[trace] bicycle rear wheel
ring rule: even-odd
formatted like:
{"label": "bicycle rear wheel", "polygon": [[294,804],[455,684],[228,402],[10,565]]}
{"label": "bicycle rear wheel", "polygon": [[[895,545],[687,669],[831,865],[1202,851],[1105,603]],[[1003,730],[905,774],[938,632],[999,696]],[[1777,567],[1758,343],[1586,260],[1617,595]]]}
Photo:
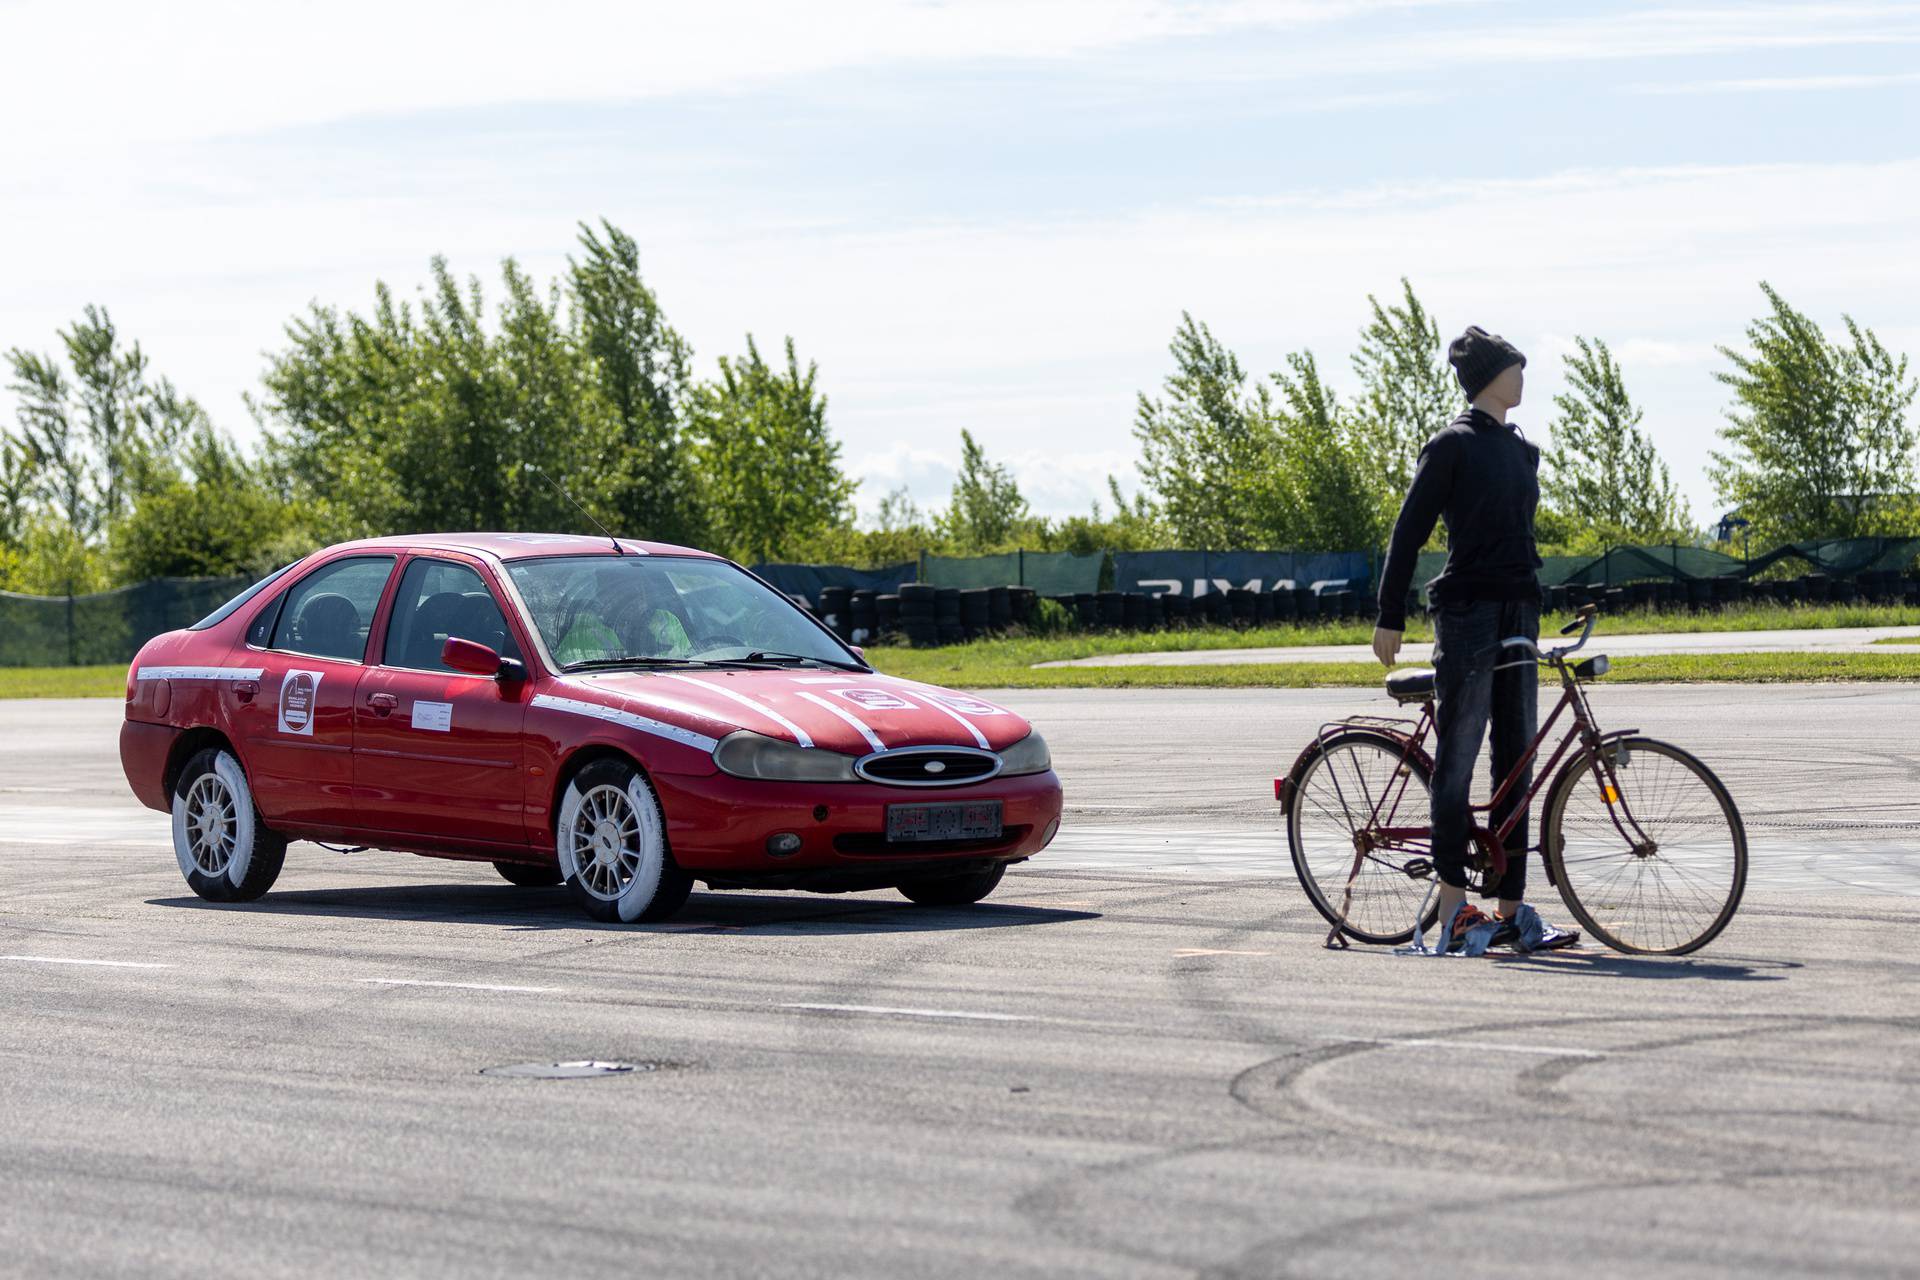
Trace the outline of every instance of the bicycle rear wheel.
{"label": "bicycle rear wheel", "polygon": [[[1331,736],[1294,775],[1287,829],[1293,864],[1309,899],[1324,918],[1355,940],[1376,944],[1396,944],[1412,939],[1416,914],[1429,889],[1427,879],[1407,875],[1407,862],[1430,857],[1428,840],[1384,842],[1358,838],[1382,827],[1425,827],[1429,821],[1430,778],[1424,761],[1406,754],[1398,741],[1384,734],[1356,730]],[[1436,911],[1430,907],[1425,925],[1430,926]]]}
{"label": "bicycle rear wheel", "polygon": [[1584,751],[1556,778],[1543,818],[1544,846],[1549,869],[1569,910],[1592,935],[1619,952],[1680,956],[1712,942],[1733,916],[1743,895],[1747,866],[1747,844],[1738,811],[1723,784],[1703,763],[1679,748],[1653,739],[1636,737],[1607,742],[1603,759]]}

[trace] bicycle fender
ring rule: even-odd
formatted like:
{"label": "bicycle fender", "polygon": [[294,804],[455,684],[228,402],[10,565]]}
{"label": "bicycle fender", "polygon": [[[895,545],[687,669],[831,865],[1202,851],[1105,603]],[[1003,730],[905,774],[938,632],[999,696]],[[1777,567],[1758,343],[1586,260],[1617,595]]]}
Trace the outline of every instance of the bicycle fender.
{"label": "bicycle fender", "polygon": [[1299,780],[1312,762],[1324,753],[1327,744],[1332,741],[1355,736],[1371,737],[1416,760],[1431,776],[1432,762],[1430,755],[1422,748],[1413,745],[1411,735],[1373,726],[1348,728],[1317,737],[1302,750],[1286,774],[1275,780],[1275,797],[1282,807],[1283,814],[1290,815]]}

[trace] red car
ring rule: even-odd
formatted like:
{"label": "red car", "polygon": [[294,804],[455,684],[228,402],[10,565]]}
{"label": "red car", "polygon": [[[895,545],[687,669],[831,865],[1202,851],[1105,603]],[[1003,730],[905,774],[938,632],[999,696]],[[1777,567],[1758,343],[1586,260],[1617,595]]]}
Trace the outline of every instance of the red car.
{"label": "red car", "polygon": [[472,534],[374,539],[331,546],[269,576],[199,623],[148,642],[129,669],[120,756],[132,790],[146,806],[170,812],[178,865],[196,894],[217,901],[253,900],[273,885],[290,839],[310,839],[491,863],[515,885],[567,884],[579,906],[602,921],[660,920],[680,907],[693,886],[839,891],[897,887],[914,903],[974,903],[994,890],[1007,866],[1042,850],[1057,833],[1063,797],[1044,741],[1021,716],[970,695],[883,676],[792,602],[732,561],[665,544],[566,535]]}

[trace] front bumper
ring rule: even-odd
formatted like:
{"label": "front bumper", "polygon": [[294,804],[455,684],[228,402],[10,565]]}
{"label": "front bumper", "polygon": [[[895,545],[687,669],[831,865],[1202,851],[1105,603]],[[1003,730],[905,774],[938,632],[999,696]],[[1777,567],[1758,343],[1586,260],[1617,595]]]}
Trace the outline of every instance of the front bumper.
{"label": "front bumper", "polygon": [[[1026,858],[1042,850],[1056,831],[1062,808],[1062,790],[1056,774],[1047,772],[948,789],[913,789],[863,783],[774,783],[735,778],[725,774],[698,776],[656,774],[652,777],[667,816],[669,841],[675,861],[689,874],[711,883],[805,887],[875,887],[896,882],[902,874],[958,872]],[[886,845],[886,807],[906,803],[958,803],[996,800],[1003,805],[1003,837],[997,841]],[[768,852],[768,838],[787,832],[801,837],[799,850],[783,856]]]}

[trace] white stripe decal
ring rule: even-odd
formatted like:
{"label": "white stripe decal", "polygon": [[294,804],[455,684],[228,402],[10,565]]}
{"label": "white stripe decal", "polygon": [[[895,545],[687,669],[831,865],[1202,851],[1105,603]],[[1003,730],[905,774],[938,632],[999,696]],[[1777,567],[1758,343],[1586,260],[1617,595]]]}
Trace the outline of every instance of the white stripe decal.
{"label": "white stripe decal", "polygon": [[727,688],[682,673],[662,672],[668,678],[684,682],[718,694],[755,711],[778,723],[794,735],[799,747],[808,748],[814,745],[812,738],[799,726],[771,708],[754,699]]}
{"label": "white stripe decal", "polygon": [[953,709],[944,705],[934,698],[927,697],[922,700],[928,705],[942,712],[966,728],[981,749],[990,749],[989,741],[972,722]]}
{"label": "white stripe decal", "polygon": [[153,666],[137,668],[136,680],[258,680],[263,673],[263,668],[247,668],[204,666]]}
{"label": "white stripe decal", "polygon": [[821,707],[853,727],[861,733],[875,752],[885,750],[885,745],[872,729],[855,716],[814,693],[802,691],[796,695]]}
{"label": "white stripe decal", "polygon": [[566,712],[615,723],[710,753],[717,746],[718,740],[688,729],[604,705],[544,694],[534,696],[532,707]]}

